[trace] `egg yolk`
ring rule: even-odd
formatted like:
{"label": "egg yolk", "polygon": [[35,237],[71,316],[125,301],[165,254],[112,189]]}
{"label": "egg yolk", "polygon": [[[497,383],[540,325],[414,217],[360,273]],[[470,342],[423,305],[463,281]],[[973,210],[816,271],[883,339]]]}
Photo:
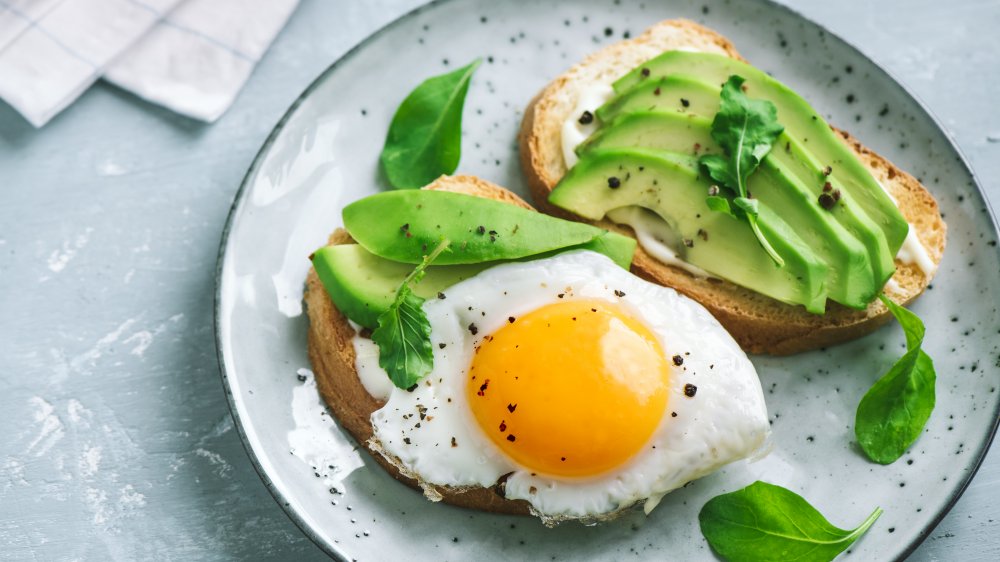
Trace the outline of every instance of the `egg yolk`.
{"label": "egg yolk", "polygon": [[626,462],[644,447],[661,422],[668,400],[669,368],[660,344],[648,328],[620,306],[600,300],[576,299],[548,305],[517,318],[511,317],[506,325],[484,339],[477,349],[468,374],[468,403],[481,428],[508,457],[531,471],[557,476],[580,477],[600,474]]}

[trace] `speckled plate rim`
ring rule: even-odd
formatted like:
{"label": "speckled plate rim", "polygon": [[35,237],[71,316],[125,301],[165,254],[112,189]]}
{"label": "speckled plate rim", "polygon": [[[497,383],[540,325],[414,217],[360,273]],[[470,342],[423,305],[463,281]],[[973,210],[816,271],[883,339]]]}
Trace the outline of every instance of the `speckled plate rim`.
{"label": "speckled plate rim", "polygon": [[[290,106],[276,124],[255,156],[235,195],[223,229],[216,265],[216,286],[214,308],[214,326],[217,356],[221,378],[230,412],[242,444],[255,470],[270,493],[286,514],[309,539],[328,555],[336,559],[345,561],[351,558],[339,548],[323,540],[290,505],[282,491],[263,467],[239,414],[239,400],[232,390],[229,374],[231,368],[224,358],[221,307],[223,284],[223,271],[232,227],[245,199],[252,181],[272,145],[301,104],[344,63],[375,40],[400,24],[429,9],[462,0],[432,0],[403,14],[374,32],[352,47],[315,78]],[[836,41],[840,42],[858,56],[868,61],[903,93],[914,101],[924,115],[936,128],[972,179],[978,192],[984,203],[994,232],[1000,234],[1000,225],[992,205],[979,179],[962,150],[944,128],[941,121],[923,101],[889,70],[865,54],[853,44],[790,7],[768,0],[753,0],[771,9],[780,10],[814,25]],[[910,556],[951,510],[965,491],[981,466],[1000,426],[1000,399],[993,410],[993,423],[975,456],[971,469],[940,510],[894,560],[900,561]]]}

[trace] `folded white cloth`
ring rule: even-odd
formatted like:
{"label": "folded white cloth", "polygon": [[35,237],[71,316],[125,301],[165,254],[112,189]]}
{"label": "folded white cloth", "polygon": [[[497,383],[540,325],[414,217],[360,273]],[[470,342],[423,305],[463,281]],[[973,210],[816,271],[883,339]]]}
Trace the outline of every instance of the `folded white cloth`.
{"label": "folded white cloth", "polygon": [[299,0],[0,0],[0,96],[37,128],[45,124],[101,77],[146,99],[191,117],[212,122],[228,109],[255,66],[297,5]]}

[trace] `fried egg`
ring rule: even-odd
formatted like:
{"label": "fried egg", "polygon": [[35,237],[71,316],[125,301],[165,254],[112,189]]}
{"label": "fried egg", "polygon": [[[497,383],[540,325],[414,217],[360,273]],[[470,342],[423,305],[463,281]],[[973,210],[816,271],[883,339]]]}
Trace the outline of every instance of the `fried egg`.
{"label": "fried egg", "polygon": [[[550,524],[569,519],[601,520],[644,500],[648,512],[667,492],[760,450],[770,432],[763,395],[754,367],[729,334],[702,306],[670,289],[638,279],[601,254],[579,250],[539,260],[498,265],[452,287],[423,305],[431,326],[434,370],[411,391],[392,388],[383,407],[371,415],[374,433],[368,445],[421,484],[427,498],[440,500],[440,490],[496,486],[507,499],[526,499],[534,513]],[[359,372],[377,372],[377,355],[358,353]]]}

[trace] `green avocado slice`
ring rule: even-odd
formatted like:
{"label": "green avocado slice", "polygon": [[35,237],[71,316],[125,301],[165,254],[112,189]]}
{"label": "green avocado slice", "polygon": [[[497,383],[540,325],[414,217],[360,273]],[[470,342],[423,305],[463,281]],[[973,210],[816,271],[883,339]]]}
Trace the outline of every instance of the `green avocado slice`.
{"label": "green avocado slice", "polygon": [[[401,263],[378,257],[357,244],[342,244],[320,248],[313,254],[312,262],[325,289],[338,309],[351,320],[370,329],[376,328],[378,316],[390,306],[402,281],[415,267],[411,264]],[[411,285],[413,292],[423,298],[431,298],[455,284],[503,262],[483,262],[472,264],[446,265],[432,265],[427,267],[425,275],[418,283]],[[525,258],[522,260],[534,260],[569,251],[588,250],[604,254],[615,254],[620,236],[608,231],[594,239],[583,244]]]}
{"label": "green avocado slice", "polygon": [[698,172],[696,159],[675,153],[641,148],[615,149],[593,149],[565,176],[549,197],[550,202],[587,219],[598,220],[613,209],[637,205],[655,212],[685,241],[677,250],[682,259],[712,274],[786,303],[804,305],[809,312],[820,314],[825,311],[829,268],[781,217],[779,211],[760,203],[759,225],[785,261],[785,266],[780,268],[769,258],[751,233],[747,223],[726,214],[710,210],[705,200],[710,185]]}
{"label": "green avocado slice", "polygon": [[413,264],[419,263],[427,252],[446,238],[452,243],[435,261],[435,265],[451,265],[522,259],[576,247],[593,246],[624,268],[629,268],[636,243],[630,238],[589,225],[557,218],[502,202],[453,192],[418,190],[402,190],[379,193],[353,202],[342,209],[345,228],[360,245],[373,254],[392,261]]}
{"label": "green avocado slice", "polygon": [[[864,243],[885,238],[862,212],[863,222],[854,217],[855,205],[842,201],[845,209],[824,210],[818,203],[818,195],[822,193],[821,170],[817,170],[811,188],[790,171],[789,165],[802,166],[800,162],[790,162],[790,153],[775,148],[763,162],[759,172],[751,176],[749,188],[754,197],[780,214],[782,218],[816,253],[819,258],[830,265],[830,279],[827,284],[831,299],[852,308],[864,309],[877,293],[876,279],[871,260],[880,246]],[[580,148],[580,154],[585,159],[588,152],[595,149],[640,147],[696,155],[722,152],[711,136],[711,122],[701,116],[661,111],[636,111],[622,115],[590,137]],[[793,141],[781,137],[777,145]]]}
{"label": "green avocado slice", "polygon": [[701,115],[714,115],[718,110],[720,102],[719,97],[719,87],[712,91],[712,87],[698,80],[685,76],[676,74],[653,80],[643,81],[613,97],[594,112],[601,123],[608,123],[620,115],[637,111],[668,111]]}
{"label": "green avocado slice", "polygon": [[[322,247],[313,254],[312,262],[323,285],[338,309],[351,320],[370,329],[376,328],[378,316],[390,307],[399,286],[407,275],[413,271],[413,265],[393,261],[378,257],[356,243]],[[491,262],[461,265],[429,266],[422,281],[410,286],[415,294],[424,298],[434,297],[439,292],[496,264]]]}
{"label": "green avocado slice", "polygon": [[888,246],[893,257],[901,246],[908,232],[908,224],[893,202],[841,138],[832,130],[827,122],[798,94],[760,70],[738,60],[718,54],[681,51],[667,51],[633,70],[615,82],[613,86],[616,93],[621,94],[647,80],[654,80],[677,74],[692,76],[711,85],[724,83],[730,75],[739,75],[746,80],[744,87],[750,97],[768,100],[775,104],[778,112],[778,119],[785,128],[788,135],[806,146],[819,163],[832,168],[831,178],[836,179],[852,197],[858,200],[870,217],[884,232]]}

